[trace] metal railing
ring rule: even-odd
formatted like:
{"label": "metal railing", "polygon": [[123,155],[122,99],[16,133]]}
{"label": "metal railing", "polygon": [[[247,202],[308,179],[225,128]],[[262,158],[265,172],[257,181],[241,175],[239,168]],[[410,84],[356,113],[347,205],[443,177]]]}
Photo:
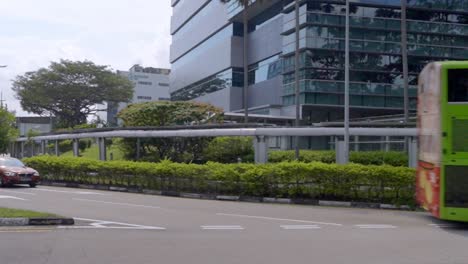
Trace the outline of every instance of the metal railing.
{"label": "metal railing", "polygon": [[[272,137],[291,137],[295,136],[308,137],[317,137],[330,136],[338,138],[344,136],[344,128],[311,127],[289,128],[252,127],[250,128],[226,128],[184,129],[162,130],[156,129],[148,130],[138,129],[134,130],[128,129],[123,129],[110,131],[94,132],[75,132],[60,134],[44,135],[28,138],[24,137],[18,138],[10,147],[10,152],[12,156],[23,157],[26,143],[32,141],[41,143],[40,155],[47,153],[46,147],[50,141],[55,142],[55,154],[58,155],[58,144],[59,140],[73,140],[73,152],[75,156],[79,156],[79,150],[78,145],[80,139],[89,138],[97,140],[99,149],[99,156],[101,160],[106,160],[106,151],[105,138],[166,138],[177,137],[181,138],[202,137],[224,137],[245,136],[254,138],[255,159],[256,163],[266,163],[268,160],[268,139]],[[357,136],[406,137],[410,139],[408,149],[410,167],[415,167],[417,163],[417,129],[413,128],[350,128],[350,136]],[[343,143],[338,139],[336,151],[337,157],[337,162],[341,161]],[[39,152],[34,149],[34,144],[29,144],[33,147],[32,154]]]}

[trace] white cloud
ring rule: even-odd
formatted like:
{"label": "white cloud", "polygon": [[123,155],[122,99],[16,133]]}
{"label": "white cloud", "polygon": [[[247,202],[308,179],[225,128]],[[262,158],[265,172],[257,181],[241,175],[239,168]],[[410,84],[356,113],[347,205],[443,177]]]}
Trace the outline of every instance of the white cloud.
{"label": "white cloud", "polygon": [[11,80],[17,75],[43,67],[47,67],[51,61],[56,61],[60,59],[81,60],[88,59],[98,64],[111,66],[115,70],[126,70],[136,63],[140,63],[146,66],[161,67],[169,67],[169,54],[170,36],[169,31],[171,11],[170,0],[77,0],[73,1],[53,0],[1,0],[0,5],[1,14],[0,22],[0,65],[5,64],[10,65],[5,69],[0,69],[0,86],[10,109],[14,108],[21,115],[26,114],[20,108],[11,90]]}

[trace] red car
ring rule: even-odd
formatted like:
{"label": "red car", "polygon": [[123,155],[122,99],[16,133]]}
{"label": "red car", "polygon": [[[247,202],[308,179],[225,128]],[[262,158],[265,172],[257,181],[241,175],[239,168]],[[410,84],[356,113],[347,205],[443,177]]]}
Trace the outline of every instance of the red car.
{"label": "red car", "polygon": [[4,187],[5,186],[9,186],[15,184],[29,184],[29,186],[33,188],[37,185],[40,180],[40,176],[38,172],[31,168],[26,167],[20,160],[13,158],[0,157],[0,186]]}

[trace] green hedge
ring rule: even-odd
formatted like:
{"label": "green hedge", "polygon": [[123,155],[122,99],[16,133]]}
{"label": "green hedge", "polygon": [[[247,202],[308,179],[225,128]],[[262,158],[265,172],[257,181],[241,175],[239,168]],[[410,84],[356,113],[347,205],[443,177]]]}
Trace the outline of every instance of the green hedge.
{"label": "green hedge", "polygon": [[[405,153],[401,152],[390,152],[370,151],[365,152],[350,152],[350,162],[366,165],[382,165],[401,166],[408,167],[408,157]],[[307,162],[312,162],[335,163],[336,159],[335,151],[322,151],[300,150],[300,161]],[[271,151],[269,154],[269,162],[276,162],[295,161],[295,155],[294,151]]]}
{"label": "green hedge", "polygon": [[327,199],[341,201],[373,202],[414,205],[414,170],[402,167],[363,165],[354,164],[342,165],[317,163],[288,162],[262,165],[246,164],[228,164],[210,163],[203,165],[174,163],[167,161],[156,163],[121,161],[104,162],[80,158],[70,158],[47,156],[39,156],[25,159],[26,164],[38,170],[42,175],[44,180],[85,184],[100,184],[167,191],[184,192],[192,192],[208,194],[288,198]]}

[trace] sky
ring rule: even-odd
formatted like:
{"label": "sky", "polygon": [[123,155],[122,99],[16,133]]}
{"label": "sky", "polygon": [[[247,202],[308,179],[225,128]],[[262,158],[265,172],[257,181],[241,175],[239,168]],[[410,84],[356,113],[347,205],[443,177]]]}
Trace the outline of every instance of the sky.
{"label": "sky", "polygon": [[61,59],[76,60],[89,60],[99,65],[108,65],[114,70],[127,70],[135,64],[152,67],[169,68],[170,24],[171,11],[170,0],[0,0],[0,65],[8,65],[8,68],[0,68],[0,87],[9,109],[16,111],[17,116],[33,115],[22,110],[11,89],[11,80],[17,76],[44,67],[48,67],[51,61],[57,61]]}

